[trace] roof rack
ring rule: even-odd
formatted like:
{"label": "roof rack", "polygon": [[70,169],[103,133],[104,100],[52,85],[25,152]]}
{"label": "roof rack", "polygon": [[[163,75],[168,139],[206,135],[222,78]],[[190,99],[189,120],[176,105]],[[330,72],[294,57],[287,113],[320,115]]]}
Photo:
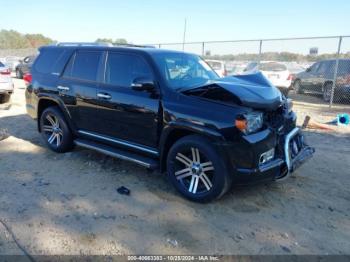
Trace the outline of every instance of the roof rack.
{"label": "roof rack", "polygon": [[130,44],[126,43],[128,44],[115,43],[115,44],[112,45],[114,46],[118,46],[133,47],[148,48],[155,48],[155,46],[151,45],[140,45]]}
{"label": "roof rack", "polygon": [[140,45],[130,44],[126,43],[126,44],[117,43],[113,44],[108,42],[58,42],[53,45],[60,46],[106,46],[111,47],[115,46],[122,47],[130,47],[149,48],[155,48],[155,46],[151,45]]}
{"label": "roof rack", "polygon": [[113,46],[113,44],[112,43],[104,42],[59,42],[54,45],[59,46]]}

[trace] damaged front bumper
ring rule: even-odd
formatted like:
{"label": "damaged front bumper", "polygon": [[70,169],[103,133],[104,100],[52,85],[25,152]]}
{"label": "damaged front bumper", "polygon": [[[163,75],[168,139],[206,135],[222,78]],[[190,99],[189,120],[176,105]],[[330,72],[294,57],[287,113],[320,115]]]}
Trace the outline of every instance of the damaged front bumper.
{"label": "damaged front bumper", "polygon": [[281,180],[286,178],[305,162],[313,156],[315,149],[305,144],[304,137],[299,128],[295,127],[291,132],[289,132],[286,136],[284,144],[284,161],[287,167],[286,171],[279,176],[276,177],[277,180]]}
{"label": "damaged front bumper", "polygon": [[[313,156],[315,149],[307,145],[304,140],[304,136],[299,128],[295,127],[285,135],[279,139],[279,143],[275,144],[275,148],[277,153],[273,159],[265,163],[259,164],[254,168],[244,168],[237,166],[234,171],[237,184],[247,184],[275,180],[283,180],[285,179],[304,163]],[[272,142],[277,140],[271,137],[272,133],[270,137],[267,136],[261,140],[257,141],[251,145],[251,149],[260,147],[258,146],[262,144],[266,147],[260,148],[261,153],[254,152],[255,158],[259,158],[262,152],[268,151],[268,145],[273,147]],[[246,152],[245,157],[249,156]]]}

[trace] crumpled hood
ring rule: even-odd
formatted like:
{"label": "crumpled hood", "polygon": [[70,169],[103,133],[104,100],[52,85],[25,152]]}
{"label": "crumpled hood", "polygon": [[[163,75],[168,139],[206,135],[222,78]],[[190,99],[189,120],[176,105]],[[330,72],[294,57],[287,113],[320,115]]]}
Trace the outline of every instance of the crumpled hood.
{"label": "crumpled hood", "polygon": [[[280,91],[274,86],[260,73],[246,75],[232,76],[220,79],[206,84],[200,87],[201,90],[208,88],[204,95],[194,90],[189,90],[191,94],[204,97],[207,99],[211,99],[217,101],[227,103],[232,103],[257,109],[270,110],[276,110],[282,103],[282,96]],[[220,94],[220,87],[222,91]]]}

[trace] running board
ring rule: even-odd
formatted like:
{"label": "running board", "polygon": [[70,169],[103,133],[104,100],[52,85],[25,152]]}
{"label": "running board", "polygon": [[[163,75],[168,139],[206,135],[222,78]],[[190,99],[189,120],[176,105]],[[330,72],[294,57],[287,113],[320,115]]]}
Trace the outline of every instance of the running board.
{"label": "running board", "polygon": [[77,139],[73,142],[78,146],[79,146],[99,152],[110,156],[113,157],[132,162],[153,170],[158,168],[158,161],[147,157],[138,155],[138,154],[119,149],[106,145],[86,140],[82,139]]}

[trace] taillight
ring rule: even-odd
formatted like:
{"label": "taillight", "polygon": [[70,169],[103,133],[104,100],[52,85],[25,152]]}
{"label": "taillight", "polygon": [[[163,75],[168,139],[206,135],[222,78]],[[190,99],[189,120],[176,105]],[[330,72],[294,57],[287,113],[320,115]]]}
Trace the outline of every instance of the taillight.
{"label": "taillight", "polygon": [[0,70],[0,74],[3,75],[10,75],[11,73],[9,69],[6,69],[1,71]]}
{"label": "taillight", "polygon": [[228,70],[224,69],[223,76],[227,76],[227,71]]}
{"label": "taillight", "polygon": [[29,85],[32,81],[32,75],[28,73],[23,76],[23,80],[24,80],[26,85]]}
{"label": "taillight", "polygon": [[289,74],[287,80],[293,80],[294,76],[291,74]]}

